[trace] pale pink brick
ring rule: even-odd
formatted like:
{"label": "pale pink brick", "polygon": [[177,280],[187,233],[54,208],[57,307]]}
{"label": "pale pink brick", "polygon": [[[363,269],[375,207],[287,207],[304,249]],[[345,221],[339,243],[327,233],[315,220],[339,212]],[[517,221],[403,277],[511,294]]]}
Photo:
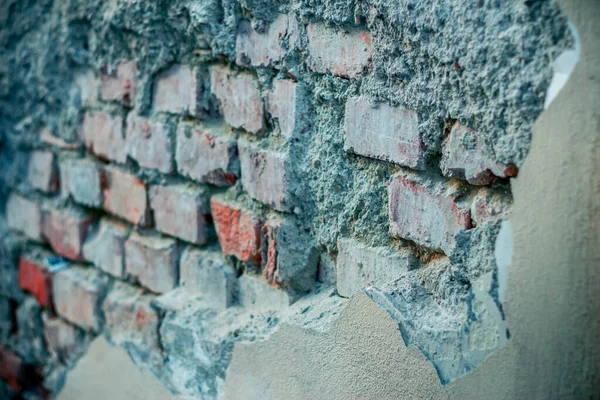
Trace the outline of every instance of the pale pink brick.
{"label": "pale pink brick", "polygon": [[96,75],[92,69],[78,69],[74,74],[74,86],[80,105],[84,106],[98,103],[99,98],[98,94],[99,82]]}
{"label": "pale pink brick", "polygon": [[250,196],[259,201],[279,211],[288,211],[291,209],[290,198],[288,191],[288,176],[286,164],[283,154],[272,150],[264,150],[245,142],[238,142],[243,186]]}
{"label": "pale pink brick", "polygon": [[467,127],[458,122],[453,125],[448,138],[444,141],[441,165],[442,172],[445,176],[463,179],[474,185],[486,185],[495,181],[498,177],[503,178],[516,176],[518,171],[516,167],[512,165],[505,165],[495,161],[493,151],[483,136],[474,130]]}
{"label": "pale pink brick", "polygon": [[45,207],[43,213],[43,234],[53,251],[73,261],[83,261],[82,248],[85,239],[92,219],[88,214],[81,210],[70,207],[62,209],[49,207]]}
{"label": "pale pink brick", "polygon": [[209,203],[210,193],[204,188],[197,187],[190,184],[178,184],[176,185],[161,185],[151,186],[149,190],[150,200],[150,206],[153,212],[155,229],[159,231],[195,244],[207,244],[210,221],[210,210]]}
{"label": "pale pink brick", "polygon": [[219,66],[212,66],[210,70],[212,92],[217,98],[224,119],[231,127],[243,129],[251,133],[260,134],[264,129],[264,115],[263,106],[258,83],[254,77],[248,73],[236,73],[227,68]]}
{"label": "pale pink brick", "polygon": [[300,134],[307,133],[310,126],[311,119],[308,98],[306,91],[299,83],[289,80],[275,80],[272,91],[268,92],[266,97],[265,108],[274,126],[274,132],[287,138],[289,138],[296,134]]}
{"label": "pale pink brick", "polygon": [[362,31],[355,31],[347,32],[343,30],[330,28],[321,23],[310,24],[307,26],[308,46],[308,53],[307,64],[309,69],[318,73],[329,73],[339,76],[349,78],[355,78],[361,76],[365,70],[370,68],[371,60],[373,53],[373,46],[370,33]]}
{"label": "pale pink brick", "polygon": [[153,107],[155,111],[168,112],[166,113],[189,115],[199,117],[205,116],[208,111],[207,96],[207,90],[205,86],[204,77],[205,72],[198,69],[180,65],[173,65],[168,69],[158,74],[155,79],[153,87]]}
{"label": "pale pink brick", "polygon": [[80,159],[67,158],[60,161],[60,171],[63,196],[69,196],[76,202],[89,207],[102,207],[103,203],[102,176],[102,165],[94,160],[86,158]]}
{"label": "pale pink brick", "polygon": [[287,49],[294,49],[298,38],[298,26],[294,14],[282,14],[264,28],[260,32],[255,29],[249,21],[243,20],[239,25],[236,43],[236,64],[244,66],[250,65],[255,66],[279,68]]}
{"label": "pale pink brick", "polygon": [[88,111],[84,116],[80,130],[80,135],[87,149],[101,158],[121,163],[125,163],[126,159],[125,146],[125,141],[123,127],[123,118],[118,115],[112,115],[102,111]]}
{"label": "pale pink brick", "polygon": [[125,242],[129,235],[129,228],[124,224],[118,221],[107,218],[103,218],[100,223],[98,229],[93,236],[89,237],[84,244],[83,249],[83,255],[86,260],[105,272],[115,277],[122,278],[125,276]]}
{"label": "pale pink brick", "polygon": [[48,151],[32,151],[30,155],[27,176],[27,180],[32,187],[46,193],[53,193],[58,190],[59,184],[58,174],[55,163],[55,158],[53,153]]}
{"label": "pale pink brick", "polygon": [[443,190],[434,190],[420,183],[401,176],[397,176],[392,178],[388,188],[390,232],[393,236],[411,240],[423,246],[450,254],[454,246],[456,234],[461,230],[471,229],[470,211],[463,209],[457,202],[456,197],[450,194],[445,194]]}
{"label": "pale pink brick", "polygon": [[155,235],[141,235],[137,233],[133,233],[128,239],[125,244],[126,262],[126,274],[135,279],[143,286],[154,292],[163,293],[175,288],[178,282],[178,260],[179,254],[177,244],[175,240]]}
{"label": "pale pink brick", "polygon": [[137,162],[140,167],[155,169],[163,173],[170,173],[174,171],[174,158],[173,154],[174,144],[175,127],[173,123],[169,121],[152,120],[139,116],[136,112],[131,112],[127,118],[127,123],[125,149],[127,155]]}
{"label": "pale pink brick", "polygon": [[415,112],[396,107],[392,107],[384,103],[380,104],[376,107],[372,107],[366,99],[362,97],[348,99],[346,103],[344,128],[345,136],[344,149],[349,152],[364,156],[387,161],[415,169],[424,169],[424,151],[418,127],[418,119]]}
{"label": "pale pink brick", "polygon": [[135,100],[138,86],[137,67],[135,61],[119,61],[115,67],[109,66],[102,68],[100,75],[100,95],[102,100],[107,101],[116,101],[121,103],[126,106],[132,106]]}
{"label": "pale pink brick", "polygon": [[205,182],[214,184],[218,186],[228,186],[234,184],[239,176],[239,164],[236,141],[223,136],[226,129],[222,126],[192,126],[185,124],[180,124],[177,131],[176,158],[178,173],[199,182]]}
{"label": "pale pink brick", "polygon": [[146,226],[150,225],[152,221],[148,203],[147,185],[139,179],[125,171],[112,166],[105,167],[103,178],[104,196],[104,208],[105,210],[130,222],[137,225]]}
{"label": "pale pink brick", "polygon": [[14,230],[22,233],[30,239],[40,242],[44,241],[42,233],[42,216],[41,205],[39,201],[27,199],[19,194],[13,192],[10,195],[6,204],[6,208],[5,213],[8,226]]}

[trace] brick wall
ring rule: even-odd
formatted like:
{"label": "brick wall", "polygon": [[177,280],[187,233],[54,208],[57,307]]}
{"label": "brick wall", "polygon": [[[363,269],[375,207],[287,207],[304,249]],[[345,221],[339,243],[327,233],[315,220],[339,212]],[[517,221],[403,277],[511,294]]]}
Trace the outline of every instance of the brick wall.
{"label": "brick wall", "polygon": [[[430,138],[425,106],[395,101],[365,89],[378,72],[377,46],[384,43],[359,18],[342,28],[290,12],[279,14],[268,23],[258,18],[237,18],[233,54],[207,55],[200,51],[175,57],[152,71],[143,56],[126,55],[91,63],[70,76],[70,91],[77,93],[75,137],[68,137],[50,123],[19,126],[33,139],[18,147],[24,164],[22,180],[3,183],[7,193],[2,220],[3,276],[0,294],[1,374],[9,392],[25,392],[43,396],[60,389],[59,376],[75,362],[92,338],[101,334],[130,351],[131,356],[150,367],[171,389],[182,394],[216,397],[235,342],[267,336],[290,311],[290,305],[322,293],[346,299],[364,288],[377,288],[390,297],[404,292],[395,285],[412,285],[415,296],[404,315],[415,326],[426,326],[420,308],[450,316],[461,328],[433,325],[430,341],[445,343],[439,332],[457,331],[457,340],[476,343],[458,350],[458,367],[431,355],[444,383],[463,374],[504,343],[508,334],[487,318],[482,305],[496,304],[471,295],[474,286],[488,284],[485,294],[495,292],[493,248],[500,222],[510,213],[510,178],[517,176],[519,160],[497,156],[489,133],[473,128],[474,119],[440,116],[436,141]],[[412,341],[419,349],[435,352],[436,347],[411,330]],[[178,342],[191,346],[211,346],[207,355],[185,354]],[[477,328],[496,342],[480,344],[469,334]],[[477,327],[469,311],[486,323]],[[21,319],[34,327],[26,333]],[[199,368],[197,377],[184,373]]]}

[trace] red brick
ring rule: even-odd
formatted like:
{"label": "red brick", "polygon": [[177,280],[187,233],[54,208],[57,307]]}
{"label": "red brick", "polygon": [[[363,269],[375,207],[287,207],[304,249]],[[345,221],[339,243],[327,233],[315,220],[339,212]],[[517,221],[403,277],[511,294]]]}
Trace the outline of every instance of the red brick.
{"label": "red brick", "polygon": [[300,134],[307,133],[310,127],[311,117],[309,113],[309,101],[308,94],[304,88],[298,83],[290,80],[276,80],[273,85],[273,89],[267,93],[266,99],[265,108],[274,126],[274,133],[289,138],[296,134]]}
{"label": "red brick", "polygon": [[55,273],[53,277],[53,287],[54,301],[57,313],[63,318],[85,330],[99,332],[102,327],[102,322],[100,310],[100,306],[106,292],[107,287],[105,278],[100,275],[96,269],[79,266],[70,266],[68,269],[62,270]]}
{"label": "red brick", "polygon": [[136,177],[120,169],[110,166],[105,168],[104,173],[104,209],[109,212],[126,220],[134,224],[145,226],[151,225],[151,214],[148,206],[147,185]]}
{"label": "red brick", "polygon": [[125,141],[123,129],[123,120],[122,116],[116,115],[112,115],[102,111],[93,110],[85,113],[80,129],[80,136],[85,145],[88,150],[103,159],[114,161],[121,163],[125,163],[126,159],[125,146]]}
{"label": "red brick", "polygon": [[308,52],[307,65],[309,69],[318,73],[329,73],[339,76],[349,78],[356,78],[363,75],[363,71],[370,68],[371,60],[373,53],[373,44],[369,33],[362,31],[355,31],[347,32],[343,30],[329,28],[320,22],[316,24],[309,24],[307,27],[308,45]]}
{"label": "red brick", "polygon": [[255,29],[249,21],[243,20],[240,22],[236,42],[236,64],[243,66],[272,67],[279,68],[287,50],[295,48],[298,38],[298,26],[294,14],[281,14],[260,32]]}
{"label": "red brick", "polygon": [[0,378],[10,386],[14,391],[19,392],[21,391],[22,383],[22,377],[24,364],[22,359],[14,353],[4,348],[0,347]]}
{"label": "red brick", "polygon": [[212,92],[217,98],[225,122],[234,128],[244,129],[248,132],[258,134],[263,132],[264,128],[264,114],[262,100],[260,94],[260,89],[257,81],[253,76],[248,73],[236,73],[229,69],[219,66],[212,66],[210,70]]}
{"label": "red brick", "polygon": [[87,158],[79,159],[67,158],[60,161],[60,172],[63,196],[67,197],[69,196],[76,202],[84,205],[88,207],[102,207],[103,203],[102,176],[102,164],[91,159]]}
{"label": "red brick", "polygon": [[129,230],[128,226],[118,221],[107,218],[103,218],[100,222],[99,227],[93,236],[89,237],[83,247],[83,252],[84,258],[105,272],[118,278],[125,278],[125,253],[124,244],[129,234]]}
{"label": "red brick", "polygon": [[194,116],[197,117],[205,117],[209,110],[209,107],[206,99],[208,94],[207,85],[204,81],[205,72],[198,69],[180,65],[173,65],[173,66],[157,75],[154,82],[153,89],[153,107],[155,111]]}
{"label": "red brick", "polygon": [[35,200],[31,200],[24,197],[17,193],[12,192],[9,197],[6,204],[6,208],[5,212],[8,226],[14,230],[22,233],[30,239],[39,242],[43,242],[42,227],[42,214],[40,201]]}
{"label": "red brick", "polygon": [[133,233],[128,239],[125,244],[126,262],[126,274],[135,279],[143,286],[156,293],[163,293],[175,288],[178,282],[178,261],[179,254],[177,244],[175,240],[155,235],[141,235],[137,233]]}
{"label": "red brick", "polygon": [[187,184],[179,184],[177,185],[161,185],[151,186],[149,190],[150,196],[150,206],[153,211],[155,226],[156,230],[195,244],[205,244],[208,240],[208,230],[210,223],[209,193],[206,189]]}
{"label": "red brick", "polygon": [[30,255],[23,255],[19,262],[19,271],[18,275],[19,279],[19,287],[23,290],[33,295],[41,306],[53,310],[52,289],[52,275],[49,271],[45,262],[39,257],[34,257]]}
{"label": "red brick", "polygon": [[42,314],[44,336],[45,342],[49,351],[54,355],[62,362],[67,364],[76,360],[82,354],[86,347],[84,335],[80,329],[58,318],[53,317],[46,313]]}
{"label": "red brick", "polygon": [[290,198],[288,191],[288,174],[284,157],[282,153],[270,150],[263,150],[256,146],[239,140],[238,146],[240,161],[243,187],[251,197],[279,211],[288,211],[291,209]]}
{"label": "red brick", "polygon": [[174,142],[175,128],[174,124],[168,121],[152,120],[141,117],[134,112],[130,112],[127,119],[127,123],[125,149],[127,155],[137,162],[140,167],[155,169],[163,173],[170,173],[174,171],[174,158],[173,154]]}
{"label": "red brick", "polygon": [[32,151],[30,155],[27,176],[27,180],[32,187],[46,193],[53,193],[58,190],[59,184],[58,175],[54,159],[55,158],[53,153],[48,151]]}
{"label": "red brick", "polygon": [[435,190],[420,183],[401,176],[392,177],[388,189],[390,233],[395,236],[411,240],[423,246],[450,254],[455,244],[455,235],[462,229],[471,229],[470,211],[462,209],[457,202],[457,198],[451,194],[444,194],[445,188]]}
{"label": "red brick", "polygon": [[138,82],[136,61],[126,61],[122,60],[117,63],[116,67],[108,66],[101,69],[100,76],[100,95],[102,100],[107,101],[116,101],[121,103],[126,106],[133,106],[137,92]]}
{"label": "red brick", "polygon": [[231,202],[227,201],[220,197],[211,197],[211,207],[212,215],[219,242],[223,253],[227,255],[232,255],[245,262],[260,263],[261,258],[260,249],[261,222],[259,217],[254,215],[248,210],[243,209]]}
{"label": "red brick", "polygon": [[424,152],[418,127],[418,120],[415,112],[396,107],[392,107],[383,103],[374,108],[369,103],[364,97],[347,99],[345,113],[345,150],[352,153],[395,163],[415,169],[424,169]]}
{"label": "red brick", "polygon": [[495,160],[493,151],[490,144],[486,142],[484,136],[458,122],[455,122],[448,137],[444,142],[441,164],[442,173],[446,176],[465,180],[471,184],[476,185],[485,185],[493,183],[498,177],[503,178],[516,176],[518,169],[514,166],[501,164]]}
{"label": "red brick", "polygon": [[44,209],[43,220],[43,233],[54,252],[67,258],[74,261],[83,261],[82,250],[82,246],[86,236],[89,227],[92,222],[92,218],[83,211],[72,208],[58,209],[48,207]]}
{"label": "red brick", "polygon": [[223,136],[226,130],[222,125],[214,126],[195,126],[180,124],[177,131],[176,161],[178,173],[199,182],[211,183],[218,186],[228,186],[234,184],[239,176],[239,162],[236,141]]}

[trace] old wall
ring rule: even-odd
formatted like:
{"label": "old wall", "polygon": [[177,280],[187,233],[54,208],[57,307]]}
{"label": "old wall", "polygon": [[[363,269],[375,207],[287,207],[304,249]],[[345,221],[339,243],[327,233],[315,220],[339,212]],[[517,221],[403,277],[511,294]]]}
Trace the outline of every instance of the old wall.
{"label": "old wall", "polygon": [[[569,30],[566,15],[552,2],[456,2],[328,1],[324,2],[202,1],[68,1],[3,2],[0,63],[2,249],[0,295],[3,395],[36,398],[58,393],[90,342],[99,335],[126,349],[135,363],[150,371],[173,393],[194,398],[298,398],[491,397],[583,395],[595,392],[598,361],[591,334],[598,331],[597,306],[590,298],[597,253],[587,253],[598,236],[591,214],[597,213],[590,165],[598,160],[597,146],[585,145],[597,139],[597,120],[589,109],[595,102],[588,81],[593,74],[595,26],[588,24],[598,7],[579,5],[568,16],[577,28]],[[543,115],[555,59],[561,54],[580,54],[575,75]],[[545,181],[549,172],[564,174],[564,180]],[[565,219],[558,230],[549,215]],[[537,139],[549,141],[538,156]],[[569,321],[559,336],[552,327]],[[580,256],[589,263],[573,272]],[[580,296],[566,296],[570,284]]]}

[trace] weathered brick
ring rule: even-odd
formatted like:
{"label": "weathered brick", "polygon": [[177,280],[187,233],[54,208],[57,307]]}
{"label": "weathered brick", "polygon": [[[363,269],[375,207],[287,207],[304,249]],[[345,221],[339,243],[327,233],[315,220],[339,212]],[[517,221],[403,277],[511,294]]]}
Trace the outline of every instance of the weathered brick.
{"label": "weathered brick", "polygon": [[495,181],[498,177],[503,178],[516,176],[518,171],[516,167],[512,165],[505,165],[495,161],[493,151],[488,143],[486,143],[484,136],[457,121],[453,126],[449,135],[444,142],[443,147],[442,159],[440,164],[442,171],[445,176],[458,178],[465,180],[474,185],[486,185]]}
{"label": "weathered brick", "polygon": [[155,111],[165,112],[175,114],[189,115],[197,117],[204,117],[209,112],[208,95],[208,77],[206,72],[197,68],[192,69],[190,66],[175,65],[157,75],[154,82],[153,89],[153,106]]}
{"label": "weathered brick", "polygon": [[151,214],[148,205],[147,185],[139,179],[125,171],[108,165],[104,170],[104,209],[109,212],[130,222],[142,226],[149,226],[151,223]]}
{"label": "weathered brick", "polygon": [[103,203],[102,176],[102,165],[96,161],[86,158],[81,159],[67,158],[60,161],[60,171],[62,191],[64,196],[69,196],[76,202],[84,205],[88,207],[102,207]]}
{"label": "weathered brick", "polygon": [[268,284],[263,278],[247,274],[244,274],[238,278],[238,299],[240,306],[247,308],[264,311],[269,310],[283,310],[289,307],[291,303],[289,296],[287,292],[275,286]]}
{"label": "weathered brick", "polygon": [[235,270],[230,266],[224,262],[222,253],[215,251],[200,250],[191,246],[184,250],[181,257],[180,264],[180,285],[191,293],[197,293],[202,295],[203,299],[206,303],[219,309],[225,309],[233,304],[233,300],[236,277]]}
{"label": "weathered brick", "polygon": [[32,187],[46,193],[53,193],[57,191],[59,186],[58,174],[54,160],[54,153],[47,151],[31,151],[27,174],[27,181]]}
{"label": "weathered brick", "polygon": [[211,209],[217,235],[223,253],[227,255],[233,255],[242,261],[247,262],[259,263],[261,259],[260,247],[261,225],[260,218],[252,214],[252,212],[244,209],[232,202],[227,201],[221,197],[214,195],[211,199]]}
{"label": "weathered brick", "polygon": [[56,310],[61,317],[85,330],[90,330],[98,333],[102,327],[102,321],[100,311],[101,304],[107,290],[106,279],[101,276],[97,270],[80,266],[72,266],[67,269],[56,272],[53,277],[53,291]]}
{"label": "weathered brick", "polygon": [[174,158],[173,151],[174,147],[175,125],[172,121],[165,120],[149,119],[140,116],[134,112],[130,112],[127,119],[125,150],[128,156],[137,162],[142,167],[155,169],[163,173],[170,173],[174,171]]}
{"label": "weathered brick", "polygon": [[408,271],[418,267],[418,262],[414,255],[407,252],[398,252],[385,247],[374,247],[368,246],[355,239],[339,239],[338,244],[337,271],[337,291],[341,296],[348,297],[365,287],[372,286],[378,286],[395,281]]}
{"label": "weathered brick", "polygon": [[288,190],[288,176],[286,164],[282,153],[271,150],[265,150],[243,141],[239,141],[238,146],[240,161],[243,187],[251,197],[279,211],[289,211],[291,207]]}
{"label": "weathered brick", "polygon": [[94,110],[85,113],[83,119],[80,129],[80,136],[85,145],[88,150],[103,159],[114,161],[121,163],[125,163],[126,159],[124,131],[123,130],[123,117],[119,115],[112,115],[102,111]]}
{"label": "weathered brick", "polygon": [[99,82],[96,75],[92,69],[77,69],[74,73],[73,77],[75,92],[77,99],[76,103],[80,106],[84,106],[96,104],[98,102],[99,98],[98,94]]}
{"label": "weathered brick", "polygon": [[348,152],[395,163],[415,169],[424,169],[424,152],[418,126],[418,120],[415,112],[396,107],[392,107],[384,103],[373,108],[365,98],[360,97],[347,99],[345,110],[345,123],[344,127],[345,137],[344,149]]}
{"label": "weathered brick", "polygon": [[291,80],[276,80],[273,85],[273,89],[267,93],[266,97],[265,108],[274,126],[274,132],[287,138],[300,134],[306,133],[310,128],[311,119],[309,99],[306,90],[298,83]]}
{"label": "weathered brick", "polygon": [[19,261],[18,274],[19,287],[23,290],[33,295],[41,306],[53,310],[52,289],[52,275],[49,270],[47,260],[50,254],[40,250],[36,250],[22,255]]}
{"label": "weathered brick", "polygon": [[122,60],[117,63],[116,67],[108,66],[102,68],[100,72],[100,95],[102,100],[107,101],[116,101],[121,103],[126,106],[132,106],[135,100],[138,86],[137,67],[135,61],[126,61]]}
{"label": "weathered brick", "polygon": [[254,77],[248,73],[236,73],[227,68],[219,66],[212,66],[210,70],[212,92],[217,98],[225,122],[234,128],[239,128],[251,133],[260,134],[264,129],[264,115],[263,106],[258,83]]}
{"label": "weathered brick", "polygon": [[445,194],[442,189],[436,191],[420,183],[401,176],[394,176],[391,181],[388,188],[390,233],[395,236],[411,240],[426,247],[437,250],[441,250],[449,255],[455,243],[455,235],[462,229],[471,229],[470,211],[462,209],[457,202],[457,198],[450,194]]}
{"label": "weathered brick", "polygon": [[329,28],[320,22],[316,24],[309,24],[307,27],[308,45],[308,53],[307,64],[309,69],[318,73],[327,73],[348,78],[355,78],[363,75],[363,72],[370,67],[373,50],[370,33],[362,31],[355,31],[347,32],[342,30]]}
{"label": "weathered brick", "polygon": [[58,358],[62,363],[69,364],[75,361],[78,357],[82,355],[86,348],[86,336],[80,329],[58,318],[52,316],[44,312],[42,315],[44,333],[44,337],[48,350]]}
{"label": "weathered brick", "polygon": [[159,320],[156,311],[151,307],[151,303],[155,296],[143,293],[143,289],[135,287],[123,282],[116,282],[112,288],[108,293],[103,303],[102,308],[105,318],[106,328],[110,341],[117,345],[132,344],[143,345],[149,348],[154,348],[158,350],[159,346],[158,330]]}
{"label": "weathered brick", "polygon": [[226,186],[234,184],[239,176],[239,163],[236,141],[223,136],[226,130],[222,125],[214,126],[193,126],[186,124],[180,124],[177,131],[176,160],[179,174],[186,176],[199,182],[205,182],[214,184],[218,186]]}
{"label": "weathered brick", "polygon": [[494,192],[486,188],[481,188],[475,195],[471,207],[471,217],[474,225],[480,225],[490,221],[496,221],[506,217],[510,206],[510,197],[504,194]]}
{"label": "weathered brick", "polygon": [[150,204],[153,213],[156,230],[195,244],[205,244],[208,240],[210,221],[210,211],[209,202],[210,194],[207,189],[189,184],[178,184],[174,185],[159,185],[151,186],[149,190]]}
{"label": "weathered brick", "polygon": [[22,385],[24,364],[23,360],[18,355],[0,346],[0,379],[2,380],[16,392],[20,392]]}
{"label": "weathered brick", "polygon": [[262,228],[262,236],[261,240],[262,252],[263,274],[269,284],[286,287],[293,299],[315,288],[318,260],[318,255],[309,235],[303,231],[296,220],[289,216],[278,216],[269,218]]}
{"label": "weathered brick", "polygon": [[42,216],[41,205],[39,201],[28,199],[13,191],[9,197],[6,204],[6,208],[5,212],[8,226],[14,230],[22,233],[30,239],[40,242],[44,241],[42,233]]}
{"label": "weathered brick", "polygon": [[124,224],[118,221],[108,218],[103,218],[100,222],[98,229],[93,236],[89,237],[83,247],[83,254],[84,258],[105,272],[113,276],[120,278],[124,278],[125,266],[125,242],[129,234],[129,228]]}
{"label": "weathered brick", "polygon": [[298,39],[298,27],[296,19],[293,14],[282,14],[264,28],[259,33],[248,20],[241,20],[238,30],[236,42],[236,63],[242,66],[246,66],[250,65],[254,66],[279,68],[287,50],[295,48],[296,43]]}
{"label": "weathered brick", "polygon": [[83,261],[82,250],[82,246],[86,236],[89,227],[92,222],[92,218],[81,210],[73,208],[65,208],[61,209],[49,207],[45,207],[43,211],[43,235],[47,240],[54,252],[74,261]]}
{"label": "weathered brick", "polygon": [[126,274],[140,282],[141,285],[154,292],[161,293],[174,289],[178,282],[178,271],[179,251],[175,240],[154,235],[141,235],[137,233],[132,233],[125,243],[126,265]]}

